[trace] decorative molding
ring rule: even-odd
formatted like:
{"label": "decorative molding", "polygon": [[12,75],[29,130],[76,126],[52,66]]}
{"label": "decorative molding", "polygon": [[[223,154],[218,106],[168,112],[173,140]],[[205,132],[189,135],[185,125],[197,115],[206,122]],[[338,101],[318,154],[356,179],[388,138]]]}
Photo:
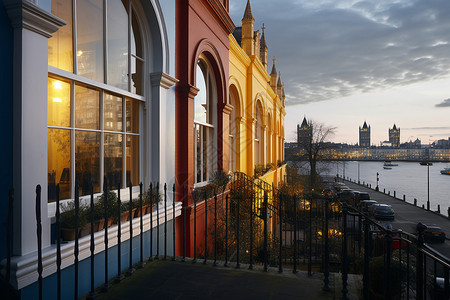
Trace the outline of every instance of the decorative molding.
{"label": "decorative molding", "polygon": [[[37,253],[32,253],[28,255],[17,257],[13,257],[11,266],[12,268],[10,284],[16,289],[19,290],[37,281],[38,280],[37,267]],[[50,247],[43,250],[43,276],[44,278],[56,273],[56,248],[54,244]],[[74,262],[74,242],[69,242],[61,246],[61,256],[62,260],[61,269],[72,266]],[[79,238],[79,257],[80,261],[90,257],[90,235]],[[105,248],[104,241],[104,230],[94,233],[95,247],[95,254],[103,252]],[[108,228],[108,233],[109,241],[108,248],[114,247],[118,241],[118,225]],[[121,223],[121,240],[123,244],[130,238],[129,221]],[[157,215],[153,212],[152,228],[156,228],[157,224],[157,220],[159,217],[159,226],[163,225],[165,217],[164,213],[164,209],[160,209]],[[140,225],[139,218],[135,218],[132,223],[133,229],[133,237],[140,235]],[[150,213],[143,217],[143,232],[150,230]],[[175,218],[181,215],[182,206],[181,202],[177,202],[175,209]],[[167,220],[170,221],[173,219],[173,210],[172,205],[167,208]],[[4,277],[6,270],[6,259],[1,262],[1,273]]]}
{"label": "decorative molding", "polygon": [[24,1],[4,0],[4,5],[11,22],[13,28],[18,29],[22,28],[32,31],[48,38],[61,27],[67,24],[65,21],[51,14],[29,1]]}
{"label": "decorative molding", "polygon": [[233,106],[229,104],[225,104],[223,107],[223,112],[227,114],[231,114],[234,108]]}
{"label": "decorative molding", "polygon": [[159,86],[166,89],[169,89],[176,84],[179,80],[175,78],[171,77],[171,76],[163,72],[155,72],[150,74],[152,86]]}
{"label": "decorative molding", "polygon": [[223,26],[227,32],[227,34],[232,34],[235,29],[235,25],[230,17],[228,12],[224,6],[220,1],[216,0],[206,0],[206,1],[209,5],[216,15],[220,20]]}

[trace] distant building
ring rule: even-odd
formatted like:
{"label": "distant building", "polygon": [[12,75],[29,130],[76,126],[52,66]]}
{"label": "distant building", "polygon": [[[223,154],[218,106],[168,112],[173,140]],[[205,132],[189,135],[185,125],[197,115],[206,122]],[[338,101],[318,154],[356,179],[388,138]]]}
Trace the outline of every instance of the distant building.
{"label": "distant building", "polygon": [[303,147],[303,145],[307,144],[310,139],[311,139],[312,133],[312,128],[308,123],[306,119],[306,117],[304,117],[304,118],[301,125],[297,125],[297,135],[298,139],[297,140],[299,148]]}
{"label": "distant building", "polygon": [[362,147],[368,148],[371,144],[370,137],[371,127],[367,125],[366,120],[361,128],[360,126],[359,129],[359,146]]}
{"label": "distant building", "polygon": [[397,128],[395,124],[394,124],[392,129],[389,129],[389,141],[392,145],[393,148],[399,148],[400,146],[400,128]]}

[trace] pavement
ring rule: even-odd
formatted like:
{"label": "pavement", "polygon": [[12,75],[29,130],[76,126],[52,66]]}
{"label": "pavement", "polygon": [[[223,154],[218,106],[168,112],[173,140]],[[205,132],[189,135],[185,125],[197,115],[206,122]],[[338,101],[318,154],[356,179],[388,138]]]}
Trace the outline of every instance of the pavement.
{"label": "pavement", "polygon": [[[139,269],[121,282],[113,285],[108,292],[100,292],[95,299],[121,300],[128,299],[138,300],[143,299],[316,299],[320,300],[341,299],[342,295],[341,274],[330,274],[330,291],[324,291],[323,274],[316,274],[309,278],[307,272],[301,271],[295,274],[290,270],[285,269],[282,273],[278,273],[278,269],[270,268],[268,272],[264,272],[261,266],[256,266],[254,270],[249,270],[247,265],[242,265],[238,270],[231,263],[229,267],[223,267],[223,262],[214,267],[211,260],[204,265],[202,261],[194,264],[190,261],[181,262],[179,258],[174,262],[170,260],[165,261],[157,260],[147,263],[143,268]],[[361,277],[349,275],[349,299],[357,299],[358,292],[362,287]]]}

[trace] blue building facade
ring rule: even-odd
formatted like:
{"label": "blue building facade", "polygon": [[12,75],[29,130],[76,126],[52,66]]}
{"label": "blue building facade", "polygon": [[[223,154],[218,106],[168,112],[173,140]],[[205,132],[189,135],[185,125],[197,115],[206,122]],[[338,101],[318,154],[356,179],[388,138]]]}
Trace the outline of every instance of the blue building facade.
{"label": "blue building facade", "polygon": [[[0,45],[2,104],[0,115],[4,143],[0,150],[0,271],[3,287],[9,287],[21,299],[36,299],[37,283],[36,186],[41,185],[42,251],[43,255],[44,299],[56,299],[56,250],[54,234],[55,212],[55,187],[59,184],[61,191],[60,197],[63,204],[71,203],[78,192],[82,204],[88,204],[89,196],[82,182],[93,181],[95,198],[101,195],[104,183],[120,188],[124,200],[135,198],[139,195],[139,181],[147,189],[151,182],[167,183],[170,191],[175,179],[175,66],[175,0],[134,0],[120,1],[86,0],[3,0],[0,4]],[[150,256],[150,228],[153,228],[153,254],[173,251],[171,241],[161,243],[164,233],[171,235],[173,219],[180,214],[181,205],[172,206],[174,195],[169,191],[167,197],[169,205],[166,211],[161,206],[150,215],[143,216],[143,248],[145,257]],[[109,258],[109,279],[117,274],[117,247],[122,249],[122,270],[126,270],[130,248],[129,239],[133,238],[133,264],[139,261],[140,235],[139,219],[134,219],[132,237],[129,224],[123,224],[121,235],[122,245],[118,244],[118,225],[110,227]],[[62,245],[63,298],[73,298],[74,242],[67,242]],[[103,231],[95,232],[95,282],[98,287],[104,280],[105,248]],[[89,274],[89,236],[80,239],[80,274]],[[15,190],[11,228],[11,244],[7,245],[9,189]],[[89,276],[82,275],[78,292],[81,297],[89,291]],[[5,282],[7,248],[12,251],[10,281]],[[131,195],[128,188],[129,183],[133,185]]]}

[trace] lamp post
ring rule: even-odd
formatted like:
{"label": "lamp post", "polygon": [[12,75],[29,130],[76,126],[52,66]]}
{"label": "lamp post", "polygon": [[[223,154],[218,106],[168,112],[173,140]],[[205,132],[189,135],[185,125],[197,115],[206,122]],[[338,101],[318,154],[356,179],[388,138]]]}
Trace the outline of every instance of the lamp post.
{"label": "lamp post", "polygon": [[378,171],[376,175],[377,175],[376,182],[377,180],[376,191],[379,191],[379,174]]}
{"label": "lamp post", "polygon": [[430,162],[427,162],[427,210],[430,210],[430,185],[429,170]]}

